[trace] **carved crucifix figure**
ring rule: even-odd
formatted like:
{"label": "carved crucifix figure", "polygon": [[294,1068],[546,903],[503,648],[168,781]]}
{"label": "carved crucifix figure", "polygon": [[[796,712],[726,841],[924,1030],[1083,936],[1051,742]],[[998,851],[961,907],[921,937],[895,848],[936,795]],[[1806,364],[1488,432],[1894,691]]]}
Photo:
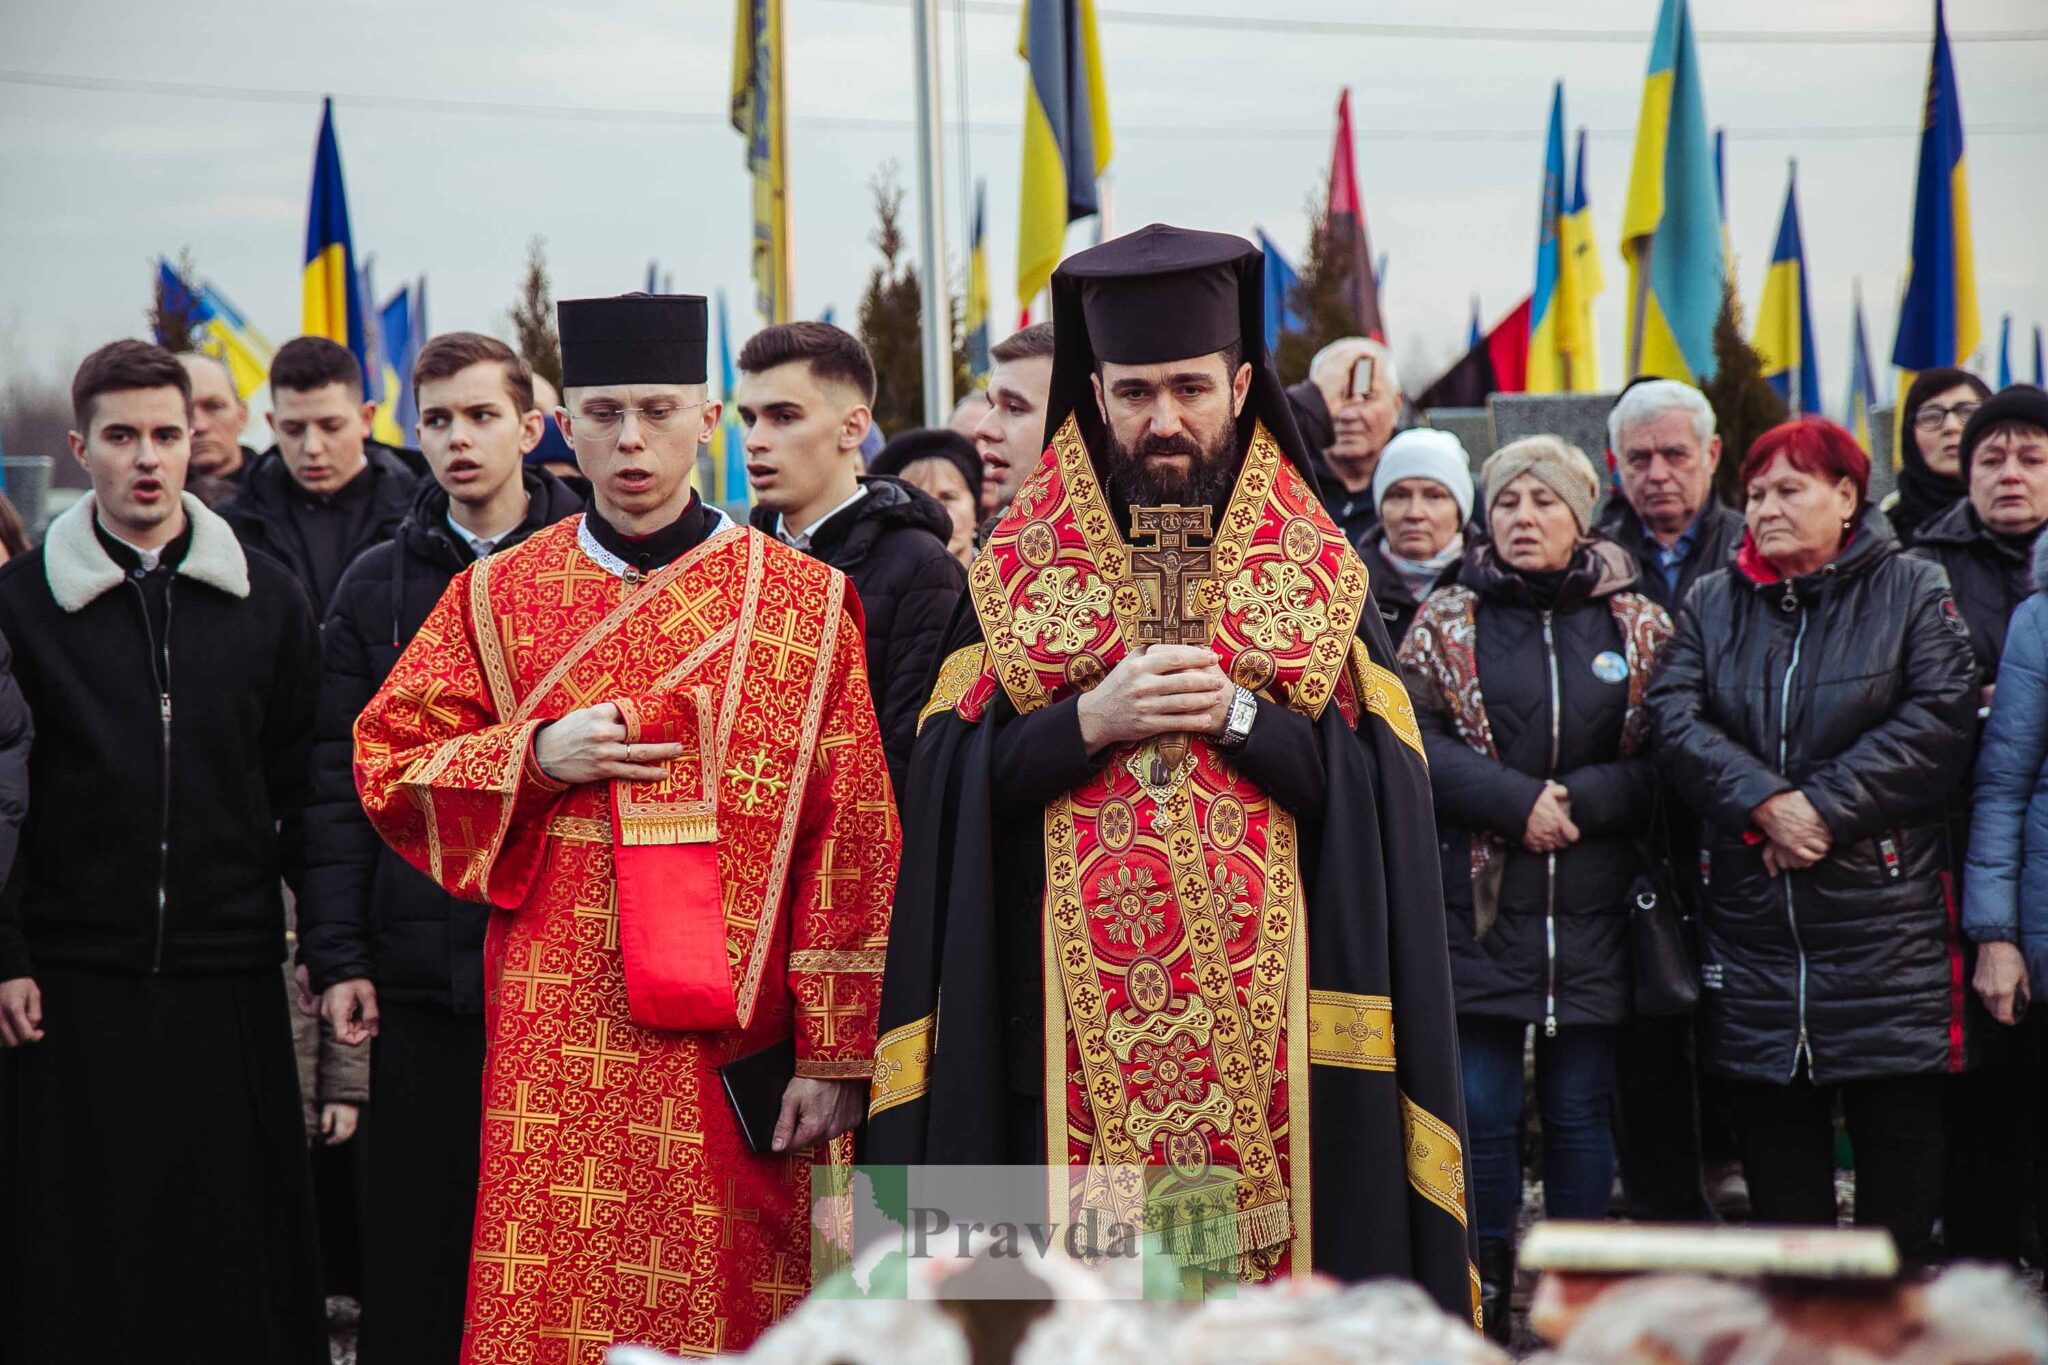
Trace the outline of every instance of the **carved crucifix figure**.
{"label": "carved crucifix figure", "polygon": [[[1143,613],[1136,622],[1137,640],[1142,644],[1173,644],[1206,647],[1212,624],[1202,611],[1188,612],[1189,592],[1214,579],[1212,508],[1205,506],[1169,505],[1131,508],[1133,541],[1149,540],[1151,544],[1134,548],[1131,555],[1134,576],[1155,582],[1157,609]],[[1152,785],[1165,787],[1187,756],[1189,740],[1185,733],[1159,736],[1151,766]],[[1188,544],[1189,536],[1200,537],[1205,544],[1199,549]]]}

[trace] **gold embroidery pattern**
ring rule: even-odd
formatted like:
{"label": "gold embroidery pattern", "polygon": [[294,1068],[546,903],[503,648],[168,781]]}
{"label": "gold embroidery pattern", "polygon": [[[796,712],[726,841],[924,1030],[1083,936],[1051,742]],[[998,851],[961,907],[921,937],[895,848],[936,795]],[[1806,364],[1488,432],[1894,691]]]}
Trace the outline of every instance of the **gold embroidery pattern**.
{"label": "gold embroidery pattern", "polygon": [[1312,1062],[1363,1070],[1392,1071],[1396,1068],[1392,1000],[1388,997],[1318,990],[1310,992],[1309,1033],[1309,1055]]}
{"label": "gold embroidery pattern", "polygon": [[873,1066],[869,1117],[923,1096],[929,1090],[929,1068],[935,1036],[935,1016],[928,1015],[884,1034],[879,1041]]}
{"label": "gold embroidery pattern", "polygon": [[789,971],[794,972],[846,972],[879,973],[885,969],[886,949],[857,950],[797,950],[789,954]]}
{"label": "gold embroidery pattern", "polygon": [[1400,1102],[1409,1181],[1420,1195],[1452,1215],[1462,1227],[1466,1225],[1466,1180],[1461,1145],[1453,1129],[1402,1093]]}
{"label": "gold embroidery pattern", "polygon": [[612,831],[608,821],[593,818],[557,815],[551,818],[547,826],[547,834],[555,838],[575,842],[600,843],[611,843]]}
{"label": "gold embroidery pattern", "polygon": [[953,651],[942,663],[930,699],[920,712],[916,728],[920,734],[926,721],[935,715],[954,709],[969,687],[985,672],[988,653],[986,645],[976,644]]}
{"label": "gold embroidery pattern", "polygon": [[1353,639],[1351,663],[1355,688],[1364,700],[1367,712],[1380,718],[1398,739],[1427,762],[1421,733],[1410,695],[1399,675],[1372,660],[1363,640]]}
{"label": "gold embroidery pattern", "polygon": [[1044,646],[1049,651],[1070,655],[1093,639],[1092,628],[1110,613],[1111,593],[1106,583],[1073,566],[1055,565],[1043,569],[1025,590],[1021,604],[1014,615],[1012,628],[1027,644]]}
{"label": "gold embroidery pattern", "polygon": [[1226,607],[1243,615],[1242,629],[1253,644],[1264,650],[1278,650],[1306,641],[1327,629],[1327,616],[1311,578],[1298,564],[1284,561],[1261,563],[1248,574],[1231,580],[1226,591]]}
{"label": "gold embroidery pattern", "polygon": [[471,565],[468,597],[472,631],[495,713],[502,716],[511,714],[517,703],[517,694],[507,656],[510,644],[499,631],[494,622],[488,582],[490,561],[487,556]]}

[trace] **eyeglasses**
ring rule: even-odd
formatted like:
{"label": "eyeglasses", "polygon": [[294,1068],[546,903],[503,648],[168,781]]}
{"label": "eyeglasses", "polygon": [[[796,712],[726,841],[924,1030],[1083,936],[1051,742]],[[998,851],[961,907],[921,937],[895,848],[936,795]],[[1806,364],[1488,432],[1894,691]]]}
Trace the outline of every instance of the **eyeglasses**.
{"label": "eyeglasses", "polygon": [[1980,408],[1982,403],[1975,401],[1965,401],[1946,408],[1933,404],[1922,405],[1915,413],[1914,424],[1918,430],[1932,432],[1940,430],[1952,413],[1960,423],[1967,424]]}
{"label": "eyeglasses", "polygon": [[654,399],[635,407],[609,402],[592,402],[585,405],[575,414],[575,421],[587,429],[590,435],[600,440],[617,438],[627,413],[637,414],[641,425],[651,432],[665,433],[678,428],[685,412],[705,406],[708,400],[686,404],[664,399]]}

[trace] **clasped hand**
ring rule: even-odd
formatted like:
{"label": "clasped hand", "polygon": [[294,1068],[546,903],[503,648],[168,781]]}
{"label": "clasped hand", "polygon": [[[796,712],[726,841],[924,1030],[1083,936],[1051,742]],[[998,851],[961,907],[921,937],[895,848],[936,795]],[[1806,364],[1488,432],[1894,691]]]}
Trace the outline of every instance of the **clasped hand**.
{"label": "clasped hand", "polygon": [[1817,810],[1802,792],[1795,789],[1775,794],[1752,811],[1752,819],[1768,840],[1762,853],[1766,869],[1773,876],[1789,871],[1809,868],[1826,856],[1832,848],[1832,835]]}
{"label": "clasped hand", "polygon": [[534,742],[534,757],[542,772],[552,779],[571,786],[611,779],[646,782],[659,781],[666,775],[661,765],[680,756],[685,748],[679,743],[627,743],[624,721],[616,705],[606,702],[569,712],[540,730]]}
{"label": "clasped hand", "polygon": [[1168,733],[1220,734],[1226,724],[1236,688],[1209,649],[1182,645],[1153,645],[1125,655],[1102,682],[1079,698],[1078,715],[1084,743],[1091,755],[1120,743],[1134,743]]}
{"label": "clasped hand", "polygon": [[1570,815],[1570,795],[1567,788],[1555,781],[1547,781],[1527,816],[1523,838],[1524,847],[1534,853],[1549,853],[1561,850],[1579,841],[1581,833]]}

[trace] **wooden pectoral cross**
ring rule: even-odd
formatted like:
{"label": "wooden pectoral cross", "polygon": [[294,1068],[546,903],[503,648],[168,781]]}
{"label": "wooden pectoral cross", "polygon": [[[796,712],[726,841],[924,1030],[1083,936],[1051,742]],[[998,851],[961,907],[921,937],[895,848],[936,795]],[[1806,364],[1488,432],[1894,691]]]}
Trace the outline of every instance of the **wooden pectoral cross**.
{"label": "wooden pectoral cross", "polygon": [[[1208,646],[1211,623],[1203,611],[1188,612],[1188,592],[1215,580],[1212,508],[1169,505],[1131,508],[1132,541],[1148,540],[1152,543],[1134,548],[1131,555],[1134,577],[1151,579],[1157,585],[1157,609],[1144,612],[1135,622],[1138,643]],[[1167,787],[1190,750],[1187,734],[1169,734],[1158,737],[1151,763],[1152,786]],[[1206,542],[1198,549],[1187,543],[1191,535]]]}

